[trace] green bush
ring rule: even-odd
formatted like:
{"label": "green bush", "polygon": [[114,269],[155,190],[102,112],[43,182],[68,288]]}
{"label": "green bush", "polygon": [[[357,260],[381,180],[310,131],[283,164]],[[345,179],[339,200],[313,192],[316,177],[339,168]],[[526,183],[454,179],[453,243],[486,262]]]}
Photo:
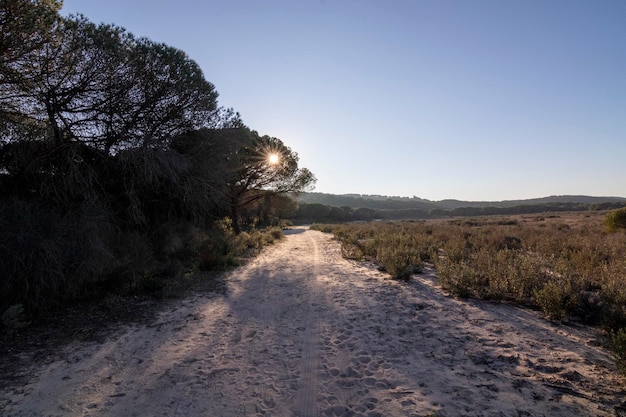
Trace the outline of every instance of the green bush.
{"label": "green bush", "polygon": [[310,229],[320,231],[324,233],[334,233],[335,230],[339,227],[338,225],[328,224],[321,224],[317,223],[310,226]]}
{"label": "green bush", "polygon": [[553,319],[562,319],[568,310],[568,305],[572,291],[569,285],[554,281],[550,281],[545,283],[542,288],[534,291],[534,298],[535,302],[541,309],[546,317]]}
{"label": "green bush", "polygon": [[411,275],[420,269],[421,265],[421,259],[416,250],[409,246],[404,245],[400,242],[378,242],[376,253],[376,261],[394,278],[404,280],[410,279]]}
{"label": "green bush", "polygon": [[269,233],[272,237],[273,239],[278,240],[282,239],[284,235],[282,229],[279,227],[275,227],[268,230]]}
{"label": "green bush", "polygon": [[605,225],[608,231],[612,233],[616,232],[621,229],[622,230],[626,230],[626,208],[621,208],[623,209],[614,210],[610,212],[606,215],[605,221]]}
{"label": "green bush", "polygon": [[626,374],[626,327],[611,334],[611,338],[610,345],[611,349],[616,353],[617,357],[617,361],[618,369],[624,374]]}
{"label": "green bush", "polygon": [[438,279],[442,287],[454,295],[461,298],[468,298],[476,294],[475,290],[479,287],[475,284],[485,279],[466,263],[449,262],[445,260],[437,263]]}
{"label": "green bush", "polygon": [[282,229],[278,227],[272,227],[261,230],[251,230],[247,232],[234,233],[227,218],[216,223],[216,227],[205,234],[205,238],[201,243],[197,251],[198,255],[198,268],[203,271],[212,270],[222,270],[230,267],[239,265],[241,259],[255,255],[265,246],[283,238],[284,237]]}
{"label": "green bush", "polygon": [[197,259],[198,268],[203,271],[222,269],[228,265],[227,256],[229,253],[229,243],[226,237],[221,234],[218,230],[214,230],[199,244]]}

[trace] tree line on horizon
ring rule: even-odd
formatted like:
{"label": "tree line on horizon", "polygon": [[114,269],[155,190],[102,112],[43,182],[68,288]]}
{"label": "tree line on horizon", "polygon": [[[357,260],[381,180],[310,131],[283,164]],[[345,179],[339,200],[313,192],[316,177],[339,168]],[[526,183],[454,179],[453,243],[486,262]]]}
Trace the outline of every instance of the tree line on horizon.
{"label": "tree line on horizon", "polygon": [[437,208],[428,210],[417,208],[397,208],[396,201],[390,201],[387,209],[383,201],[376,201],[375,206],[380,208],[362,207],[355,207],[344,205],[339,207],[320,203],[300,203],[297,208],[289,217],[299,221],[320,222],[338,222],[384,220],[433,219],[451,217],[464,217],[479,216],[533,214],[575,211],[594,211],[618,209],[626,206],[626,202],[586,203],[566,203],[524,204],[515,206],[505,207],[488,206],[480,207],[460,207],[452,209]]}
{"label": "tree line on horizon", "polygon": [[305,192],[298,196],[297,201],[303,203],[318,203],[335,207],[347,206],[355,209],[363,207],[368,208],[386,210],[416,209],[428,212],[435,209],[451,210],[461,208],[482,208],[486,207],[507,208],[522,206],[534,206],[550,204],[583,204],[598,210],[615,208],[621,203],[626,205],[626,198],[620,197],[597,197],[581,195],[558,195],[546,197],[517,200],[493,201],[466,201],[451,199],[432,201],[414,196],[410,197],[360,194],[332,194],[317,192]]}
{"label": "tree line on horizon", "polygon": [[[154,264],[169,265],[200,235],[189,230],[214,230],[203,238],[219,240],[225,229],[214,224],[227,216],[232,234],[245,230],[251,219],[271,221],[276,211],[292,203],[287,195],[309,189],[315,182],[314,174],[298,165],[298,155],[278,138],[262,135],[246,126],[236,111],[218,106],[215,86],[204,78],[201,68],[181,50],[135,35],[113,24],[94,24],[83,16],[60,16],[61,0],[13,0],[0,2],[0,230],[0,314],[11,305],[23,305],[32,313],[68,299],[79,298],[109,281],[130,285],[154,273]],[[279,157],[269,162],[270,153]]]}

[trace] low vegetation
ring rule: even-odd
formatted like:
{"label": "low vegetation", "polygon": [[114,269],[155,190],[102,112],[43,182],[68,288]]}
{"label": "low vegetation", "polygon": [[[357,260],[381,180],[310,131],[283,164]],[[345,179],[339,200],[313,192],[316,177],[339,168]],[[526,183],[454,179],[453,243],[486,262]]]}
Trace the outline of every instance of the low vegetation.
{"label": "low vegetation", "polygon": [[605,219],[605,224],[608,232],[612,233],[616,232],[620,230],[626,230],[626,208],[622,208],[620,209],[614,210],[608,213]]}
{"label": "low vegetation", "polygon": [[607,332],[620,357],[621,367],[626,363],[626,352],[623,348],[626,337],[626,233],[607,233],[604,226],[606,213],[589,212],[541,216],[489,217],[427,221],[383,222],[313,225],[314,229],[332,233],[341,243],[344,256],[353,259],[366,259],[375,261],[395,278],[405,279],[425,262],[434,264],[442,287],[456,296],[513,302],[539,309],[550,319],[576,318],[586,323],[602,326]]}

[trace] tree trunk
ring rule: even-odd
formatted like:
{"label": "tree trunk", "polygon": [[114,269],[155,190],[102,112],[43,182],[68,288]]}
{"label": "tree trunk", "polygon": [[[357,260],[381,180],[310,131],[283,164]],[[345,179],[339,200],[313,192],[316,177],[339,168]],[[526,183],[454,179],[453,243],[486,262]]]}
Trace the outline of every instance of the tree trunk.
{"label": "tree trunk", "polygon": [[240,221],[239,208],[238,202],[236,200],[232,200],[234,201],[231,201],[231,216],[232,226],[234,233],[238,235],[239,234],[241,233]]}

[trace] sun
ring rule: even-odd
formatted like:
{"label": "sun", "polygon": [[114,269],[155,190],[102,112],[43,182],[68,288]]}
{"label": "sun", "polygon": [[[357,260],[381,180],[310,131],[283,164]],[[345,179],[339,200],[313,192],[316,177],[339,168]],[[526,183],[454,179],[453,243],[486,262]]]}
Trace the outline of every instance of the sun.
{"label": "sun", "polygon": [[272,153],[268,155],[268,160],[269,164],[274,165],[278,163],[280,159],[279,155],[275,153]]}

